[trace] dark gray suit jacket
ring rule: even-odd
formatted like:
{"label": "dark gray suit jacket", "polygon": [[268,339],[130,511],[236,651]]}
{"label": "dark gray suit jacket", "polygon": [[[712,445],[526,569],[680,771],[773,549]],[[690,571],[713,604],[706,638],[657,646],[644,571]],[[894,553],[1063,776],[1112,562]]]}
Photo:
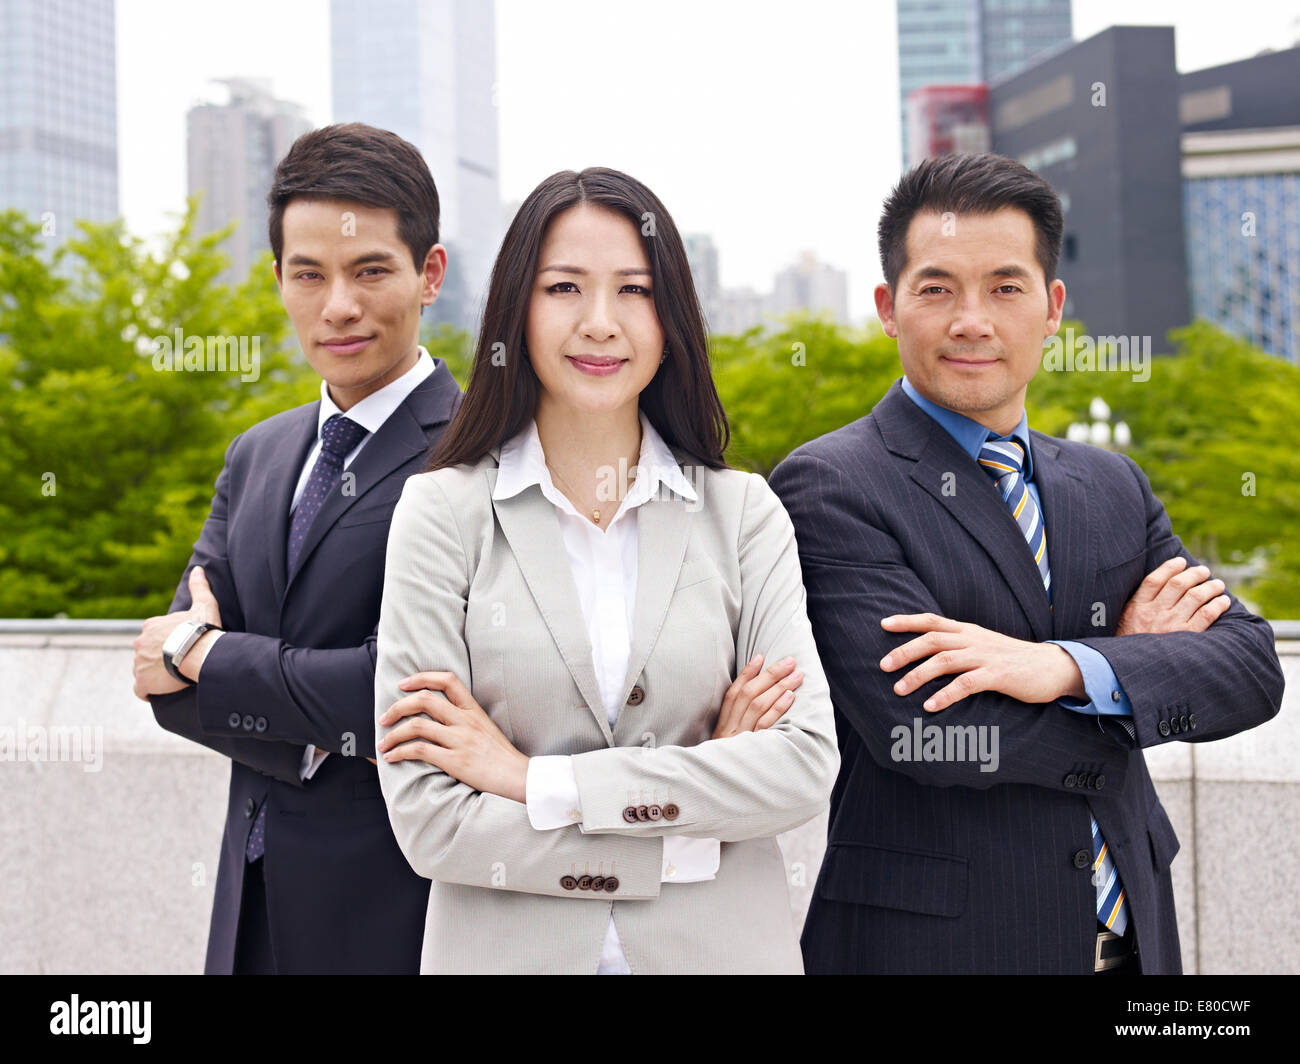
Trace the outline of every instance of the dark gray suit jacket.
{"label": "dark gray suit jacket", "polygon": [[[769,480],[794,521],[813,628],[835,707],[842,766],[832,799],[828,847],[803,933],[807,972],[1091,973],[1096,929],[1089,811],[1096,816],[1122,876],[1145,973],[1181,971],[1169,867],[1179,844],[1150,779],[1141,748],[1176,740],[1200,742],[1230,735],[1270,719],[1279,709],[1283,684],[1271,628],[1237,602],[1206,632],[1113,637],[1123,606],[1146,574],[1177,553],[1189,558],[1142,471],[1128,457],[1032,432],[1034,471],[1047,529],[1053,588],[1052,607],[1019,528],[987,476],[945,429],[910,401],[897,381],[870,415],[796,449]],[[1055,704],[1029,705],[997,693],[979,693],[936,715],[925,714],[922,702],[952,679],[946,676],[900,698],[878,661],[914,636],[886,633],[881,617],[930,611],[1030,641],[1077,639],[1104,655],[1132,704],[1136,744],[1113,719],[1080,714]],[[917,719],[927,724],[997,727],[1001,762],[995,772],[981,772],[979,761],[896,761],[893,731]]]}
{"label": "dark gray suit jacket", "polygon": [[[206,961],[207,973],[231,972],[243,887],[245,845],[257,811],[266,803],[264,871],[272,946],[280,972],[417,973],[430,883],[412,870],[394,840],[375,765],[374,690],[376,644],[389,522],[407,476],[417,473],[460,403],[461,392],[444,363],[437,359],[435,371],[388,418],[349,467],[356,493],[333,492],[312,522],[293,572],[285,572],[290,500],[318,428],[318,401],[277,415],[252,427],[229,444],[213,503],[170,609],[189,608],[188,575],[193,565],[203,565],[228,631],[210,650],[198,686],[151,699],[159,724],[231,758],[230,792]],[[332,753],[304,785],[298,773],[308,743]]]}

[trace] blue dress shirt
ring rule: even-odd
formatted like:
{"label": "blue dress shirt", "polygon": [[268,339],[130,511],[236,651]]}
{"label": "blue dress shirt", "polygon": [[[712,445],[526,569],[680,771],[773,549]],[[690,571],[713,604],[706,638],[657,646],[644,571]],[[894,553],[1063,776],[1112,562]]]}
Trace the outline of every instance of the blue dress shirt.
{"label": "blue dress shirt", "polygon": [[[1087,702],[1067,696],[1058,700],[1061,706],[1074,711],[1098,715],[1132,716],[1131,704],[1105,657],[1094,649],[1078,642],[1063,640],[1047,640],[1062,647],[1073,658],[1083,677]],[[973,460],[977,460],[983,445],[993,433],[978,422],[934,403],[918,392],[905,375],[901,389],[923,411],[948,432]],[[1010,435],[1022,446],[1025,454],[1024,479],[1045,525],[1049,519],[1042,505],[1033,477],[1033,461],[1027,415],[1023,413],[1020,422]]]}

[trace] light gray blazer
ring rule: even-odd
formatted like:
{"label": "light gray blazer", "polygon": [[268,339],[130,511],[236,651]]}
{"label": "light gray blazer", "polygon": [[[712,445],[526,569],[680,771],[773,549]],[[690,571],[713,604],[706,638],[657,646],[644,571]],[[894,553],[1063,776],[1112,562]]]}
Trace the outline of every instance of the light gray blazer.
{"label": "light gray blazer", "polygon": [[[538,832],[521,803],[472,789],[423,761],[379,762],[379,778],[396,838],[414,870],[432,880],[423,947],[422,972],[595,973],[611,913],[633,973],[803,972],[787,885],[788,872],[774,837],[823,811],[840,765],[830,695],[810,627],[792,523],[761,475],[684,466],[700,499],[690,503],[666,488],[638,509],[638,579],[630,657],[619,717],[611,733],[600,698],[589,639],[554,508],[535,485],[507,500],[492,501],[500,449],[471,466],[411,476],[394,511],[388,544],[376,674],[376,716],[402,696],[396,684],[406,675],[432,669],[453,671],[521,753],[573,755],[583,819],[570,827]],[[770,730],[709,740],[735,669],[760,651],[769,663],[791,654],[805,677],[790,711]],[[662,838],[671,834],[721,839],[720,869],[712,882],[661,885]],[[676,805],[677,819],[627,822],[624,809],[640,804]],[[561,880],[585,875],[617,878],[614,892],[566,889]]]}

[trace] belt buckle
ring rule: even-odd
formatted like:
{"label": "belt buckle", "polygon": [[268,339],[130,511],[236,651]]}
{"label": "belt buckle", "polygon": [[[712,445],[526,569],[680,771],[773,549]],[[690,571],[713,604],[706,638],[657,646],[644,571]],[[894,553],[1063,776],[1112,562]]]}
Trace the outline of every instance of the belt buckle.
{"label": "belt buckle", "polygon": [[1099,931],[1097,934],[1094,963],[1095,963],[1094,972],[1102,972],[1122,965],[1128,957],[1128,953],[1120,953],[1105,957],[1102,956],[1103,947],[1113,941],[1119,941],[1122,937],[1110,931]]}

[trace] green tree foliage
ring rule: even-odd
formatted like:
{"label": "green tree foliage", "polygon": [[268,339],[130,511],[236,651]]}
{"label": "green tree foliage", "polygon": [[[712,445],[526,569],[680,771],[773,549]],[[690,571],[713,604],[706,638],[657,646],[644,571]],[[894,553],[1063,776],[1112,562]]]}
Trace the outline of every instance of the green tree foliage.
{"label": "green tree foliage", "polygon": [[[243,285],[231,289],[215,281],[227,261],[217,248],[225,233],[195,236],[193,203],[177,229],[155,251],[116,224],[82,224],[80,233],[50,255],[42,250],[39,229],[13,210],[0,215],[0,378],[0,481],[7,486],[0,498],[0,616],[136,617],[164,612],[209,505],[228,441],[254,422],[315,397],[318,379],[302,359],[277,294],[267,255]],[[176,328],[187,338],[246,337],[246,351],[259,353],[257,380],[243,380],[240,371],[161,371],[155,368],[153,336],[175,337]]]}

